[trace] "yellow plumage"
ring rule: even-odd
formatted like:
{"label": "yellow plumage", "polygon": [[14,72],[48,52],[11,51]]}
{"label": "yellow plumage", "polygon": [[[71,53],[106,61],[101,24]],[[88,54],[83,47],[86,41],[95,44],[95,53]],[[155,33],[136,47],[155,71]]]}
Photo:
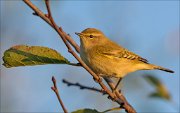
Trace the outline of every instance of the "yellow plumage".
{"label": "yellow plumage", "polygon": [[80,33],[75,33],[78,35],[79,35],[81,43],[80,48],[80,56],[85,63],[97,74],[102,75],[100,76],[115,77],[121,78],[123,77],[129,73],[139,70],[148,70],[157,69],[169,72],[174,72],[170,70],[162,67],[151,64],[149,64],[147,60],[131,52],[112,41],[107,38],[102,32],[94,28],[89,28],[87,29],[86,29]]}

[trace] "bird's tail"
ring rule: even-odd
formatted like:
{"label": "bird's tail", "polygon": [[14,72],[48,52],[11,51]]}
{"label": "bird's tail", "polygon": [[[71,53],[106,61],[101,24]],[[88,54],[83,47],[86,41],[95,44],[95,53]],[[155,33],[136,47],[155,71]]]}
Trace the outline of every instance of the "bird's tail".
{"label": "bird's tail", "polygon": [[165,71],[170,73],[174,73],[175,72],[171,70],[160,66],[154,65],[152,63],[153,68],[159,70]]}

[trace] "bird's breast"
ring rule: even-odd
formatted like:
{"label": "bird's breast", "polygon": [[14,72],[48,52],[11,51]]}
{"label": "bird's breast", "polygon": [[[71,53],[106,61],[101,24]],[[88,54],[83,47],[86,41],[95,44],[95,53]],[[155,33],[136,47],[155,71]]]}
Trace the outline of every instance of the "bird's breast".
{"label": "bird's breast", "polygon": [[81,45],[80,48],[80,56],[82,60],[83,60],[86,65],[88,65],[89,60],[88,53],[86,50],[85,51]]}

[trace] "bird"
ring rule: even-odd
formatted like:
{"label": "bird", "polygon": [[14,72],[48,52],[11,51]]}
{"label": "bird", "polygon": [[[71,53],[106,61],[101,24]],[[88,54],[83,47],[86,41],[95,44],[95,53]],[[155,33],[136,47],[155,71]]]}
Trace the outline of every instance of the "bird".
{"label": "bird", "polygon": [[123,47],[115,42],[114,42],[107,37],[103,32],[95,28],[88,28],[79,33],[76,32],[74,33],[80,37],[80,56],[84,63],[94,72],[98,75],[102,77],[112,77],[119,78],[119,80],[116,85],[115,90],[122,79],[123,78],[130,73],[140,70],[160,70],[171,73],[175,72],[171,70],[157,65],[151,64],[147,60]]}

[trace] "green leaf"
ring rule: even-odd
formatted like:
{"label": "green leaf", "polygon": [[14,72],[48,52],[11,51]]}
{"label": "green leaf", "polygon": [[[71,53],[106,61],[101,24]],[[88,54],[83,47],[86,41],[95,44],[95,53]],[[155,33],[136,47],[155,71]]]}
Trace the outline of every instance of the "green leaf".
{"label": "green leaf", "polygon": [[112,108],[104,111],[102,112],[105,113],[112,111],[111,112],[113,111],[120,110],[123,108],[118,107],[114,107],[116,108]]}
{"label": "green leaf", "polygon": [[53,64],[69,64],[69,61],[56,51],[52,49],[46,47],[36,46],[16,45],[18,46],[14,46],[4,52],[3,61],[4,61],[3,65],[8,68],[20,66],[31,66],[36,65]]}
{"label": "green leaf", "polygon": [[155,92],[156,93],[152,93],[148,96],[151,97],[161,98],[161,95],[159,93]]}
{"label": "green leaf", "polygon": [[90,109],[86,108],[87,109],[82,109],[75,111],[71,112],[74,113],[103,113],[101,112],[100,112],[94,109]]}
{"label": "green leaf", "polygon": [[150,75],[146,75],[144,76],[146,80],[154,86],[156,90],[155,92],[150,94],[150,97],[162,98],[163,99],[170,100],[171,98],[169,91],[167,89],[163,83],[156,77]]}
{"label": "green leaf", "polygon": [[159,79],[151,75],[145,75],[144,78],[153,85],[156,86],[160,85],[161,83]]}

